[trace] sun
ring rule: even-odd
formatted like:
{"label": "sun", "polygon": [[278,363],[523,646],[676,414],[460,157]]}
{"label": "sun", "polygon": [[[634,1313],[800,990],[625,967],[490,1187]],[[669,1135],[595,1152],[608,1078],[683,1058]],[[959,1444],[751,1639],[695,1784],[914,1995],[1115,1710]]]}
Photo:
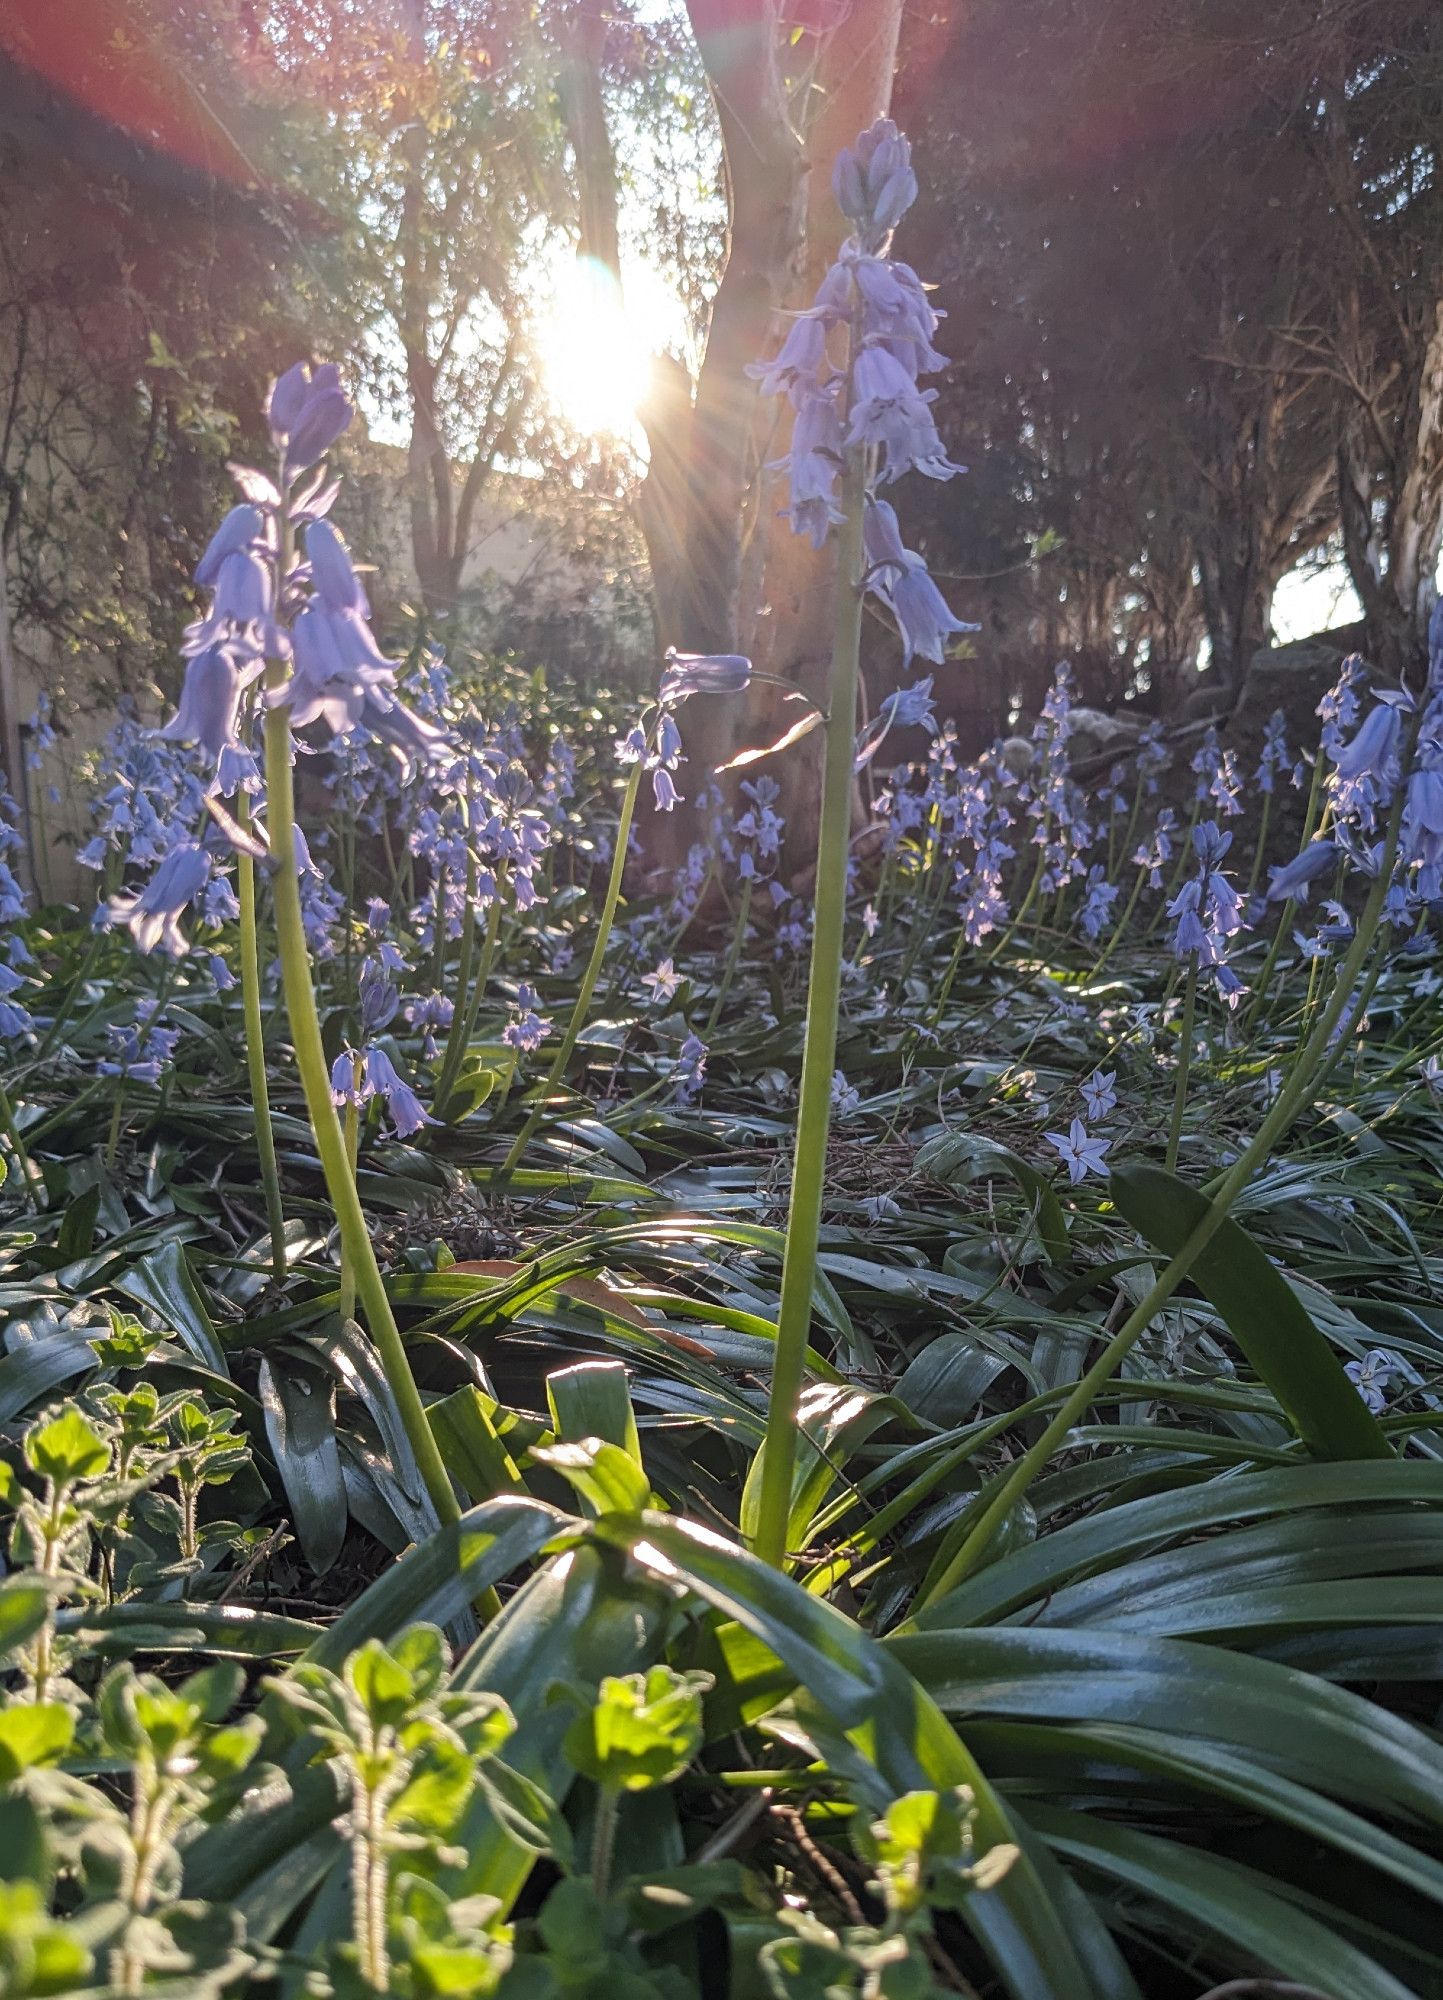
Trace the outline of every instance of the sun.
{"label": "sun", "polygon": [[632,439],[637,429],[637,411],[649,384],[654,343],[642,321],[629,311],[616,276],[596,259],[568,258],[557,270],[553,298],[537,333],[545,390],[556,411],[569,427],[586,435]]}

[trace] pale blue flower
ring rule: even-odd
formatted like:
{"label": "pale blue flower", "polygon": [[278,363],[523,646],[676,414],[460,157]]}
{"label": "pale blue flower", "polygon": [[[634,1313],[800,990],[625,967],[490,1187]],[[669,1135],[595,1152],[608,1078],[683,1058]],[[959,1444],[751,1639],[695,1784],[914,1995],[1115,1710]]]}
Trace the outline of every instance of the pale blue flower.
{"label": "pale blue flower", "polygon": [[1067,1167],[1070,1182],[1075,1185],[1081,1183],[1090,1172],[1102,1175],[1107,1172],[1105,1158],[1110,1142],[1089,1136],[1081,1120],[1074,1117],[1067,1133],[1049,1132],[1044,1136],[1057,1151]]}

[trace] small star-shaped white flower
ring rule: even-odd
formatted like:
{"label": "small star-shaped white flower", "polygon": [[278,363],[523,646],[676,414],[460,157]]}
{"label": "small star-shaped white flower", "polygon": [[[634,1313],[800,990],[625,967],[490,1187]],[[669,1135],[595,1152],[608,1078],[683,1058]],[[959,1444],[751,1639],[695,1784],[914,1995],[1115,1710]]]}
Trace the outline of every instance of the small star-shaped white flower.
{"label": "small star-shaped white flower", "polygon": [[667,957],[660,961],[656,970],[643,976],[641,984],[651,988],[653,1001],[663,1002],[671,1000],[675,995],[681,982],[681,976],[676,969],[671,958]]}

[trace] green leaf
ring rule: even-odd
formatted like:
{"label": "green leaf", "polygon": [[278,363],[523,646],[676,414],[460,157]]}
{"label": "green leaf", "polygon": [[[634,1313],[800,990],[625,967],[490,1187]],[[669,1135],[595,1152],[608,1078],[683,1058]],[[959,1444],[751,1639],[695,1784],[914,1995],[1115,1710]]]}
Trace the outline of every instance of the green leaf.
{"label": "green leaf", "polygon": [[1295,1907],[1257,1872],[1199,1849],[1113,1824],[1097,1815],[1065,1811],[1038,1804],[1029,1806],[1029,1818],[1059,1852],[1090,1870],[1115,1879],[1160,1909],[1150,1925],[1170,1942],[1176,1940],[1178,1915],[1209,1936],[1222,1963],[1248,1973],[1260,1964],[1277,1977],[1302,1983],[1343,2000],[1416,2000],[1415,1992],[1325,1924]]}
{"label": "green leaf", "polygon": [[35,1340],[24,1340],[0,1357],[0,1423],[9,1421],[42,1403],[63,1383],[96,1368],[96,1355],[84,1339],[69,1333]]}
{"label": "green leaf", "polygon": [[[1317,1457],[1336,1459],[1383,1458],[1394,1456],[1383,1432],[1344,1372],[1341,1362],[1286,1281],[1239,1224],[1229,1217],[1220,1224],[1208,1245],[1191,1261],[1190,1276],[1219,1310],[1251,1366],[1272,1391],[1301,1439]],[[1139,1165],[1115,1170],[1109,1186],[1120,1211],[1149,1240],[1170,1257],[1176,1256],[1211,1209],[1206,1197],[1158,1167]]]}
{"label": "green leaf", "polygon": [[49,1590],[22,1574],[0,1581],[0,1661],[4,1660],[24,1646],[45,1621],[50,1602]]}
{"label": "green leaf", "polygon": [[556,1538],[581,1526],[573,1518],[528,1496],[502,1495],[481,1504],[407,1553],[355,1600],[303,1657],[307,1662],[339,1670],[350,1653],[372,1636],[387,1641],[411,1624],[424,1620],[446,1627],[482,1594]]}
{"label": "green leaf", "polygon": [[702,1697],[712,1684],[711,1676],[703,1672],[680,1673],[661,1662],[641,1673],[603,1678],[594,1698],[568,1690],[568,1697],[583,1706],[567,1731],[563,1750],[576,1770],[596,1784],[630,1792],[675,1782],[695,1756],[702,1742]]}
{"label": "green leaf", "polygon": [[566,1479],[591,1514],[598,1515],[613,1512],[637,1516],[652,1500],[649,1480],[632,1458],[617,1445],[595,1438],[586,1438],[534,1449],[532,1457]]}
{"label": "green leaf", "polygon": [[601,1439],[627,1453],[639,1469],[642,1462],[639,1438],[631,1400],[627,1370],[619,1361],[585,1361],[547,1375],[547,1396],[556,1435],[562,1441]]}
{"label": "green leaf", "polygon": [[[1001,1558],[916,1616],[920,1630],[991,1624],[1041,1602],[1074,1583],[1127,1560],[1135,1553],[1161,1548],[1171,1541],[1210,1534],[1224,1523],[1293,1515],[1307,1509],[1339,1509],[1365,1531],[1372,1507],[1443,1506],[1443,1465],[1421,1461],[1389,1459],[1312,1464],[1210,1480],[1201,1486],[1147,1497],[1096,1512]],[[1210,1544],[1181,1552],[1184,1562],[1206,1563]]]}
{"label": "green leaf", "polygon": [[798,1700],[805,1729],[830,1728],[842,1750],[851,1745],[853,1783],[871,1788],[868,1801],[879,1813],[905,1791],[969,1786],[977,1803],[976,1842],[979,1857],[1000,1844],[1018,1844],[1021,1853],[996,1886],[968,1897],[963,1913],[1016,2000],[1087,2000],[1103,1995],[1136,2000],[1136,1990],[1117,1952],[1078,1900],[1062,1913],[1044,1863],[930,1696],[885,1648],[834,1608],[712,1532],[652,1514],[630,1532],[614,1516],[598,1523],[594,1533],[628,1547],[634,1559],[674,1583],[684,1583],[723,1613],[756,1633],[788,1668],[804,1693]]}
{"label": "green leaf", "polygon": [[0,1782],[13,1780],[29,1769],[56,1763],[69,1748],[75,1733],[75,1716],[61,1704],[12,1702],[0,1715]]}
{"label": "green leaf", "polygon": [[345,1540],[348,1510],[335,1429],[333,1387],[319,1373],[292,1365],[285,1356],[263,1356],[257,1375],[266,1431],[304,1553],[314,1573],[322,1576],[332,1566]]}
{"label": "green leaf", "polygon": [[77,1409],[70,1408],[45,1424],[30,1430],[25,1439],[24,1452],[27,1461],[37,1474],[64,1489],[80,1481],[99,1478],[111,1464],[111,1447]]}
{"label": "green leaf", "polygon": [[225,1351],[189,1267],[184,1246],[173,1240],[138,1260],[113,1281],[115,1289],[149,1307],[201,1363],[225,1379],[230,1375]]}
{"label": "green leaf", "polygon": [[1049,1179],[1004,1144],[972,1132],[950,1132],[928,1141],[919,1148],[915,1161],[916,1172],[951,1185],[965,1185],[1006,1172],[1034,1203],[1038,1236],[1051,1262],[1066,1263],[1070,1250],[1065,1214]]}
{"label": "green leaf", "polygon": [[497,1406],[473,1384],[467,1384],[448,1397],[428,1405],[427,1416],[445,1467],[474,1504],[503,1492],[525,1490],[522,1475],[491,1417]]}

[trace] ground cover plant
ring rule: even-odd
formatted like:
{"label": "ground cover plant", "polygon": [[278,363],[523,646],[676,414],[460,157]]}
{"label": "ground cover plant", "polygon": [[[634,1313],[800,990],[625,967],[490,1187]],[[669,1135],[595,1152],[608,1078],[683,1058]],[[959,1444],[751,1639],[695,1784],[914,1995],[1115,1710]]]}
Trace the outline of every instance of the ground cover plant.
{"label": "ground cover plant", "polygon": [[[928,293],[889,241],[916,188],[906,140],[881,123],[838,160],[839,256],[760,377],[792,406],[791,525],[840,557],[826,709],[786,688],[791,726],[718,777],[685,755],[697,704],[748,701],[758,678],[739,655],[668,654],[647,703],[377,647],[364,584],[330,521],[328,454],[353,414],[335,368],[299,363],[271,391],[272,467],[250,470],[205,555],[179,710],[160,732],[122,718],[95,773],[94,911],[34,906],[4,867],[1,1495],[11,1523],[0,1605],[0,1978],[23,1994],[1010,1994],[1033,2000],[1251,1993],[1384,2000],[1443,1992],[1443,1754],[1436,1731],[1443,1543],[1437,1199],[1443,1128],[1435,912],[1443,863],[1443,617],[1415,686],[1346,662],[1306,741],[1274,722],[1254,770],[1214,730],[1152,731],[1100,776],[1080,760],[1065,666],[1032,730],[969,763],[921,679],[857,725],[862,605],[891,618],[907,658],[938,663],[959,624],[903,536],[907,475],[952,476],[921,379],[937,366]],[[818,734],[826,748],[815,872],[788,875],[771,769]],[[635,867],[636,819],[701,793],[710,833],[664,881]],[[1298,794],[1303,836],[1281,859],[1243,795]]]}

